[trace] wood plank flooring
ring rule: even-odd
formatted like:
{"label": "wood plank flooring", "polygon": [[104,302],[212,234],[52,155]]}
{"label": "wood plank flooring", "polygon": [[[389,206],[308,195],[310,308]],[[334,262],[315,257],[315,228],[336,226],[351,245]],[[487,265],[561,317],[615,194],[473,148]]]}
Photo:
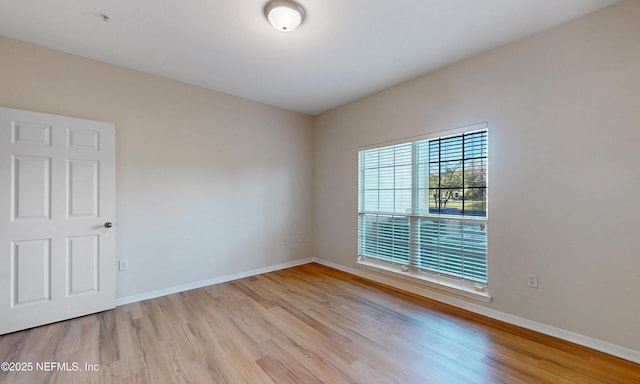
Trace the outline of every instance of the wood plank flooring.
{"label": "wood plank flooring", "polygon": [[[318,264],[308,264],[302,266],[123,306],[114,310],[7,335],[0,336],[0,362],[28,363],[32,363],[31,372],[0,372],[0,383],[331,383],[510,383],[640,383],[640,365],[635,364],[575,345],[428,300],[397,291]],[[96,366],[97,371],[85,370]]]}

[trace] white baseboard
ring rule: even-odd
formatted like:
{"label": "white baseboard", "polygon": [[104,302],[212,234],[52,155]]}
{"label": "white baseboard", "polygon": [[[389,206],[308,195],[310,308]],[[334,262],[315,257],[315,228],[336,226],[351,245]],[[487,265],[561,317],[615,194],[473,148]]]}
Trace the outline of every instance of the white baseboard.
{"label": "white baseboard", "polygon": [[567,341],[618,357],[640,364],[640,352],[632,349],[569,331],[544,324],[506,313],[498,311],[441,293],[436,290],[418,287],[399,280],[368,272],[360,269],[348,267],[318,258],[313,258],[312,261],[358,276],[384,284],[422,296],[482,315],[514,325]]}
{"label": "white baseboard", "polygon": [[312,257],[306,259],[298,260],[281,264],[252,270],[234,274],[217,277],[162,289],[124,297],[116,298],[116,306],[118,306],[146,300],[203,287],[253,276],[309,263],[313,261]]}

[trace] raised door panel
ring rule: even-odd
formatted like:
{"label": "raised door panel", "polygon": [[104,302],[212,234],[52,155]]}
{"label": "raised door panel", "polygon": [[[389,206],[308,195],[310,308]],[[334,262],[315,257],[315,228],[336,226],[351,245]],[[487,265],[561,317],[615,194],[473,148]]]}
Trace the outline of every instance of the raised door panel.
{"label": "raised door panel", "polygon": [[69,296],[99,291],[99,239],[97,235],[73,237],[67,238],[67,263],[68,267],[67,276],[68,297]]}
{"label": "raised door panel", "polygon": [[51,146],[51,125],[23,122],[13,122],[12,127],[12,144],[20,144],[44,146]]}
{"label": "raised door panel", "polygon": [[67,207],[68,211],[67,217],[71,218],[76,217],[95,217],[99,216],[99,201],[98,197],[99,185],[99,162],[91,160],[67,160],[68,199]]}
{"label": "raised door panel", "polygon": [[51,214],[50,210],[51,192],[51,159],[47,157],[19,156],[12,156],[12,199],[11,203],[13,212],[12,217],[15,220],[26,219],[49,219]]}
{"label": "raised door panel", "polygon": [[51,297],[50,277],[51,271],[51,245],[49,239],[39,239],[37,240],[19,241],[13,242],[12,251],[11,285],[13,293],[12,296],[12,306],[17,306],[35,303],[45,301],[49,301]]}
{"label": "raised door panel", "polygon": [[80,129],[67,129],[67,144],[68,148],[73,149],[77,149],[95,151],[100,151],[100,132],[92,130]]}

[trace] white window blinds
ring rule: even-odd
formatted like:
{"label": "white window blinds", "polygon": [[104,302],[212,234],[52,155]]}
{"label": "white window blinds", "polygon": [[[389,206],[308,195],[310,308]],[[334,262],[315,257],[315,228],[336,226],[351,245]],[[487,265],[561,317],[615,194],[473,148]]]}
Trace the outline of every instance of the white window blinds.
{"label": "white window blinds", "polygon": [[485,129],[455,135],[361,150],[359,154],[359,218],[358,245],[360,257],[403,266],[414,271],[447,276],[457,279],[487,283],[487,193],[488,135]]}

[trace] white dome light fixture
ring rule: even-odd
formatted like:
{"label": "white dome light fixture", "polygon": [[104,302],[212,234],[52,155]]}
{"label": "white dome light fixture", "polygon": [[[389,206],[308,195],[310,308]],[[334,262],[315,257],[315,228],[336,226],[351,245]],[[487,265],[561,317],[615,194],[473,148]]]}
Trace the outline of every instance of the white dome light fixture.
{"label": "white dome light fixture", "polygon": [[301,24],[304,19],[305,13],[303,7],[295,1],[289,0],[271,0],[264,6],[264,13],[269,22],[279,31],[290,32],[296,29]]}

